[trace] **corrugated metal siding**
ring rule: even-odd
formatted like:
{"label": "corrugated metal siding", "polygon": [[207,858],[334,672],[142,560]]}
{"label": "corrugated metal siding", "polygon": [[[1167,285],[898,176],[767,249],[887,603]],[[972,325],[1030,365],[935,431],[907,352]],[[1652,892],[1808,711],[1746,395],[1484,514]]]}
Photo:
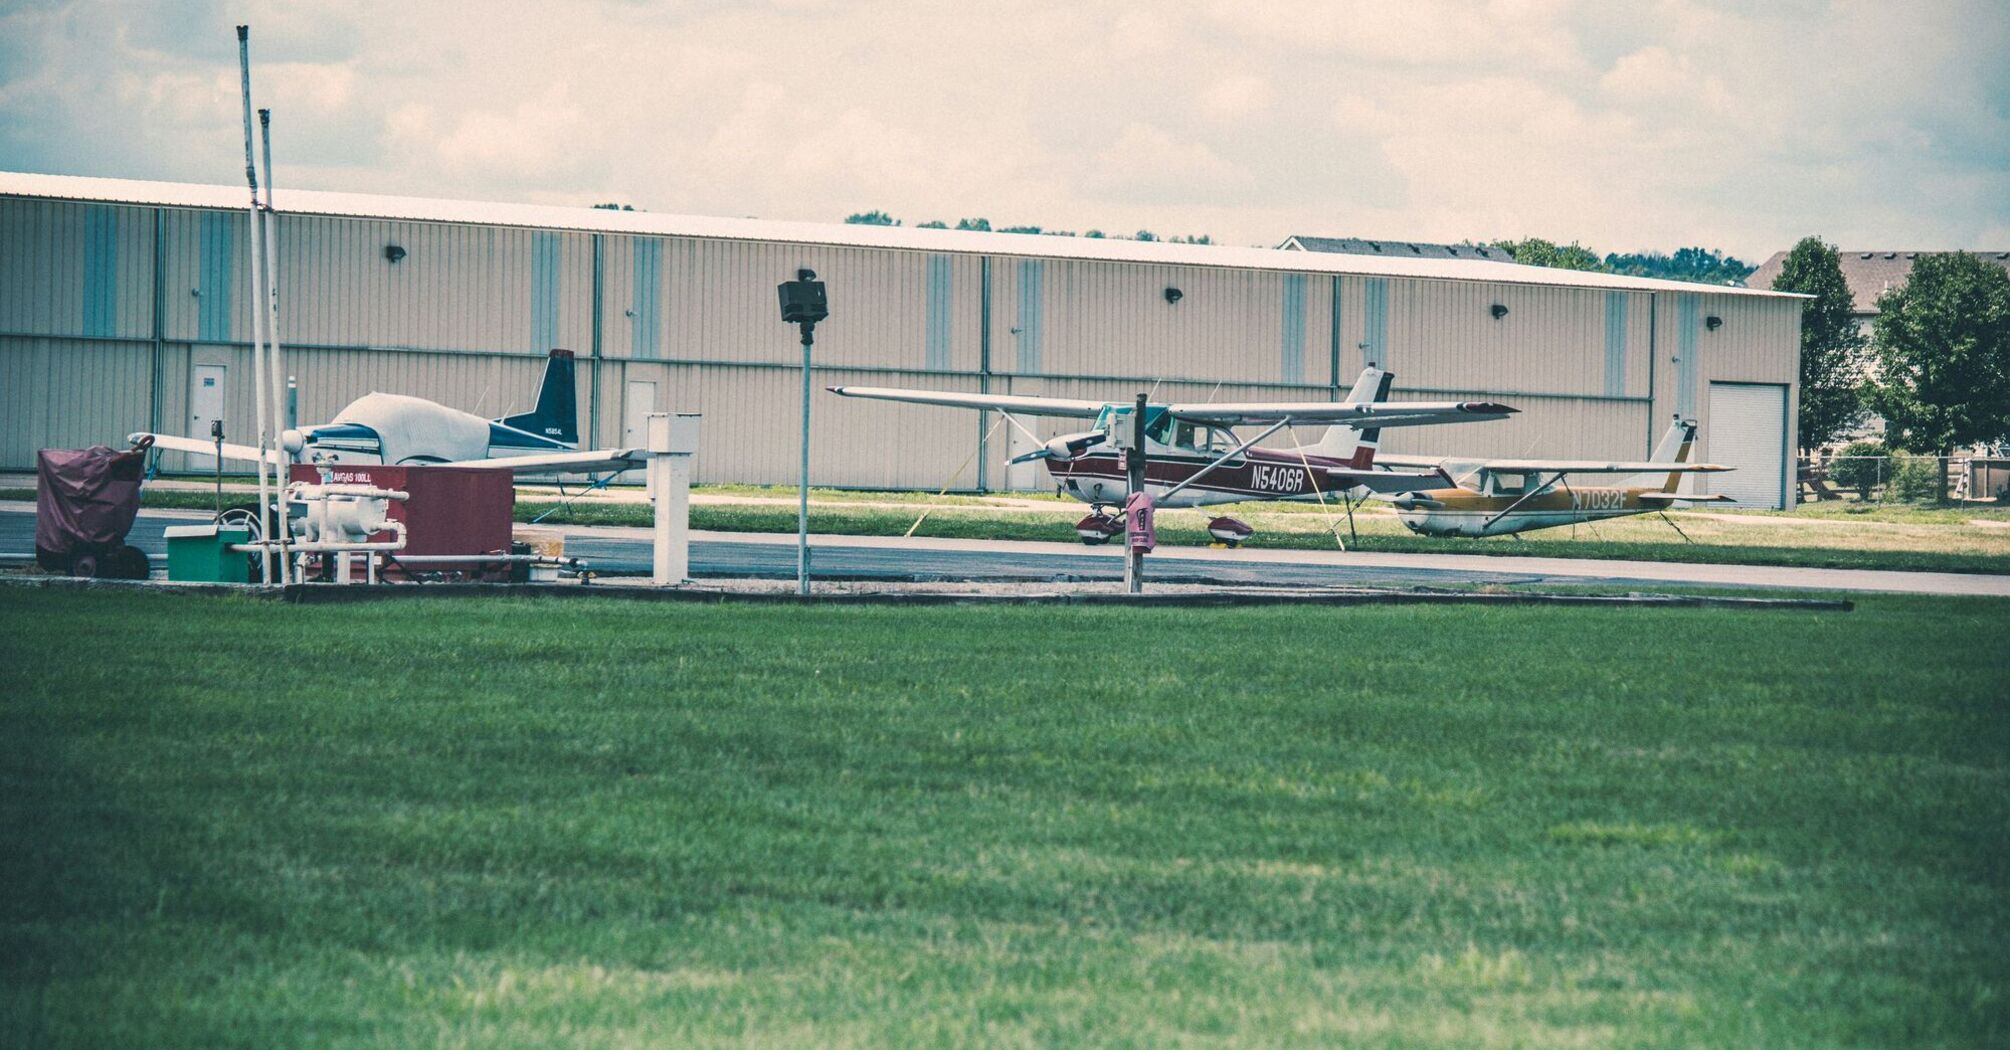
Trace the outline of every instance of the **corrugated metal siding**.
{"label": "corrugated metal siding", "polygon": [[[584,351],[591,342],[591,244],[588,235],[535,233],[528,231],[281,215],[278,228],[283,338],[300,344],[542,353],[553,345]],[[396,263],[386,258],[385,250],[395,244],[407,253]]]}
{"label": "corrugated metal siding", "polygon": [[[302,377],[302,419],[316,423],[371,388],[420,395],[491,416],[526,405],[549,340],[581,352],[582,418],[597,375],[600,442],[619,440],[624,374],[655,369],[661,407],[717,412],[700,475],[713,480],[788,481],[793,475],[796,334],[776,317],[773,287],[806,265],[830,283],[834,316],[817,330],[818,380],[977,390],[985,260],[970,254],[604,234],[603,362],[591,361],[591,234],[288,215],[280,226],[282,335],[289,347],[287,371]],[[1380,360],[1397,372],[1396,398],[1491,397],[1526,410],[1509,423],[1392,432],[1388,448],[1424,453],[1597,456],[1643,452],[1685,391],[1692,414],[1708,381],[1792,382],[1800,301],[1718,294],[1707,287],[1675,294],[1512,283],[1321,275],[1201,266],[1005,256],[991,260],[992,389],[1125,399],[1163,379],[1155,397],[1326,399],[1352,378],[1365,360]],[[0,210],[0,330],[65,335],[110,330],[145,359],[152,291],[152,210],[5,198]],[[250,304],[242,212],[165,209],[166,348],[159,413],[171,430],[184,416],[190,360],[229,361],[234,435],[250,439],[249,353],[220,343],[246,341]],[[974,446],[980,425],[968,413],[898,407],[895,432],[852,425],[876,412],[818,396],[817,440],[834,484],[937,487]],[[37,404],[59,369],[10,347],[2,462],[19,468],[60,434]],[[94,410],[85,398],[76,427],[116,436],[143,424],[150,365]],[[1001,435],[991,442],[993,482],[1010,444]],[[63,344],[63,356],[118,346],[102,341]],[[408,253],[394,264],[382,252],[394,242]],[[1714,333],[1700,325],[1711,314],[1725,321]]]}
{"label": "corrugated metal siding", "polygon": [[151,209],[7,199],[0,201],[0,331],[21,334],[110,338],[145,337],[151,331],[153,234]]}
{"label": "corrugated metal siding", "polygon": [[[815,356],[818,364],[924,369],[930,366],[929,325],[930,256],[921,253],[797,247],[743,242],[671,239],[664,241],[665,323],[661,357],[677,361],[741,361],[787,363],[801,360],[795,328],[780,322],[775,288],[802,268],[813,269],[827,285],[832,301],[832,316],[817,326]],[[948,342],[936,350],[935,360],[957,370],[974,371],[978,362],[979,259],[962,257],[948,265],[949,311]],[[632,295],[614,299],[621,286],[611,266],[606,279],[608,317],[620,317],[633,306]],[[617,338],[610,329],[605,345],[608,357],[632,354],[633,340]],[[623,253],[609,249],[610,261]]]}
{"label": "corrugated metal siding", "polygon": [[[1642,293],[1427,281],[1391,281],[1388,344],[1383,363],[1398,374],[1398,386],[1432,389],[1480,388],[1489,390],[1591,396],[1646,396],[1646,295]],[[1617,395],[1607,393],[1615,333],[1624,335],[1617,349],[1624,381]],[[1624,316],[1615,330],[1609,296],[1625,296]],[[1374,345],[1372,293],[1363,309],[1371,317],[1362,340]],[[1508,313],[1495,319],[1492,307],[1504,306]]]}
{"label": "corrugated metal siding", "polygon": [[[1329,377],[1330,294],[1303,274],[1252,273],[1204,268],[1041,260],[1007,260],[994,270],[994,333],[994,369],[1029,375],[1133,375],[1170,378],[1245,380],[1253,376],[1284,380],[1292,372],[1301,382],[1324,383]],[[1168,289],[1179,289],[1178,302],[1167,302]],[[1027,282],[1036,273],[1041,279],[1037,293]]]}
{"label": "corrugated metal siding", "polygon": [[0,337],[0,391],[4,391],[5,409],[0,424],[0,441],[4,441],[5,465],[14,469],[32,469],[35,449],[46,447],[84,447],[97,444],[123,446],[125,433],[144,428],[148,417],[152,379],[151,350],[146,346],[71,339]]}

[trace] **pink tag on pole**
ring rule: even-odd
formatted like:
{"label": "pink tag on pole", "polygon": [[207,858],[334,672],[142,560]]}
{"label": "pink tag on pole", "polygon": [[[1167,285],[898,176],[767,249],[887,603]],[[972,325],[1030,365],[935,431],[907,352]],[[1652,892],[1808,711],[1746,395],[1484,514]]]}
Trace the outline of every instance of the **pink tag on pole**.
{"label": "pink tag on pole", "polygon": [[1131,550],[1141,553],[1150,553],[1156,546],[1153,497],[1147,492],[1140,491],[1130,494],[1125,503],[1127,536]]}

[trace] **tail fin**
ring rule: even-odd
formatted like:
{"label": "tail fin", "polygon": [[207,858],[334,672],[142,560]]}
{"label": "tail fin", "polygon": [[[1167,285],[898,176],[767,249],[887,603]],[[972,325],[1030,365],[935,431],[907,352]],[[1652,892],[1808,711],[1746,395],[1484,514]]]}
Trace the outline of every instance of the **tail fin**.
{"label": "tail fin", "polygon": [[575,447],[578,443],[574,353],[568,350],[552,349],[532,412],[499,418],[493,422]]}
{"label": "tail fin", "polygon": [[[1321,439],[1310,451],[1322,456],[1350,461],[1351,468],[1364,470],[1371,467],[1379,441],[1380,428],[1360,429],[1343,423],[1328,427]],[[1393,374],[1371,364],[1363,370],[1342,404],[1365,404],[1386,400],[1393,383]]]}
{"label": "tail fin", "polygon": [[[1695,421],[1683,419],[1677,416],[1657,444],[1649,458],[1649,462],[1685,463],[1690,460],[1697,428]],[[1628,479],[1629,484],[1639,486],[1659,484],[1662,492],[1675,492],[1684,474],[1673,472],[1663,475],[1658,472],[1645,472]]]}

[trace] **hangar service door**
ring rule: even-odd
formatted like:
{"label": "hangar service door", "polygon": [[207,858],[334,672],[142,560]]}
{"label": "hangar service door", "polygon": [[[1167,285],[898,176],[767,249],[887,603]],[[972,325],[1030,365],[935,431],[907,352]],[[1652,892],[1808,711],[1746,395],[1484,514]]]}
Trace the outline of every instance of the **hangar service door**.
{"label": "hangar service door", "polygon": [[1736,468],[1732,472],[1699,476],[1708,481],[1708,491],[1729,495],[1742,507],[1783,508],[1786,491],[1786,427],[1787,387],[1779,384],[1711,383],[1710,388],[1707,446],[1708,461]]}
{"label": "hangar service door", "polygon": [[[635,448],[647,445],[647,417],[654,412],[656,383],[652,381],[630,380],[626,382],[623,412],[623,447]],[[639,468],[625,472],[624,481],[631,481],[640,472]]]}
{"label": "hangar service door", "polygon": [[[221,364],[196,364],[192,366],[189,399],[190,414],[186,431],[187,436],[201,440],[212,440],[212,422],[223,420],[228,367]],[[191,472],[211,472],[215,470],[215,456],[187,452],[185,456],[185,469]],[[225,440],[239,444],[252,444],[245,435],[230,433],[227,422]]]}

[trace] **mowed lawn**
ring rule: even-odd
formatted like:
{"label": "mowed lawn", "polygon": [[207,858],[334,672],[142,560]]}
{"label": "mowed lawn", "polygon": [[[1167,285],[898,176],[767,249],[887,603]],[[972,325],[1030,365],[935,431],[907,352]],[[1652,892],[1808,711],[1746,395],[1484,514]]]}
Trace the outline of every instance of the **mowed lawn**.
{"label": "mowed lawn", "polygon": [[1385,1046],[1984,1046],[2010,1039],[2010,603],[1873,597],[1852,613],[1436,607],[1338,609],[820,608],[532,600],[439,600],[305,607],[244,600],[0,589],[0,1045],[159,1047],[1229,1044]]}

